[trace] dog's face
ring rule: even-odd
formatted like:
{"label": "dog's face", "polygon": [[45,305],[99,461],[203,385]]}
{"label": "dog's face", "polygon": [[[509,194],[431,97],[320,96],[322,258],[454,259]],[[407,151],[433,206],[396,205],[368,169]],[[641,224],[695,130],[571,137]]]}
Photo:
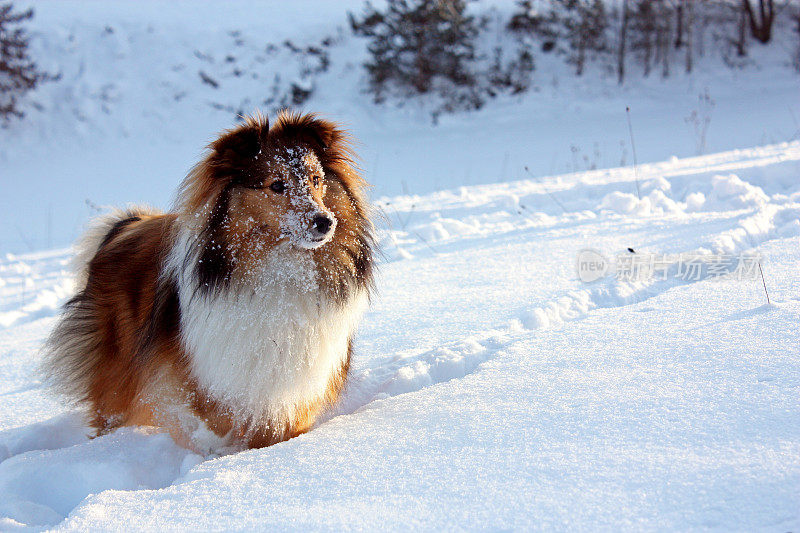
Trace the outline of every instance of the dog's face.
{"label": "dog's face", "polygon": [[209,166],[214,169],[217,192],[211,195],[215,204],[210,213],[208,228],[217,234],[216,241],[225,243],[236,260],[245,260],[283,242],[295,248],[309,250],[323,247],[334,237],[338,220],[326,202],[335,203],[333,198],[327,197],[329,178],[323,163],[326,146],[324,137],[331,134],[322,121],[313,121],[294,131],[271,130],[266,123],[248,123],[223,136],[212,145],[214,151]]}
{"label": "dog's face", "polygon": [[300,144],[286,146],[281,145],[259,152],[250,168],[232,190],[229,208],[231,214],[231,230],[238,237],[254,243],[261,242],[273,245],[285,240],[297,248],[308,249],[319,248],[330,241],[336,229],[337,219],[324,202],[328,187],[324,169],[317,155],[311,147]]}
{"label": "dog's face", "polygon": [[372,226],[368,219],[368,209],[362,190],[365,184],[354,167],[346,133],[334,124],[310,115],[282,113],[271,129],[264,117],[257,116],[226,132],[210,145],[211,151],[184,180],[179,203],[183,223],[196,231],[195,248],[198,252],[196,266],[199,286],[210,291],[224,288],[232,280],[243,280],[251,273],[257,274],[263,270],[265,259],[275,259],[274,251],[290,251],[292,258],[308,262],[316,271],[325,272],[325,290],[332,297],[343,301],[355,288],[368,286],[372,278]]}

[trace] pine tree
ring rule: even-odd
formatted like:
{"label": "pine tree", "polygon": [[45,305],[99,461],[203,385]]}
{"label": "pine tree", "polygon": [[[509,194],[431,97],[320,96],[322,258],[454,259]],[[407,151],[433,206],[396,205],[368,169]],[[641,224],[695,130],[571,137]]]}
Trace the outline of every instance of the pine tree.
{"label": "pine tree", "polygon": [[25,114],[19,109],[19,101],[27,92],[36,87],[39,82],[44,80],[46,76],[38,71],[28,52],[29,38],[25,30],[18,26],[23,22],[32,18],[34,12],[30,9],[17,13],[13,13],[13,3],[0,4],[0,118],[7,121],[14,117],[21,117]]}
{"label": "pine tree", "polygon": [[536,37],[542,40],[542,50],[547,53],[554,49],[559,36],[559,20],[556,9],[545,10],[539,9],[532,0],[516,0],[517,9],[512,14],[507,27],[511,31],[521,37]]}
{"label": "pine tree", "polygon": [[377,102],[383,102],[389,93],[395,92],[402,96],[433,93],[441,95],[445,100],[445,110],[480,107],[482,101],[476,86],[476,77],[472,70],[476,55],[474,42],[479,30],[474,18],[466,13],[466,0],[388,0],[386,9],[381,12],[368,3],[360,20],[350,14],[351,25],[355,33],[370,38],[368,49],[370,57],[365,65],[369,78],[369,89]]}
{"label": "pine tree", "polygon": [[607,50],[606,33],[608,22],[605,6],[603,0],[554,0],[555,7],[560,13],[559,19],[563,28],[563,33],[569,44],[570,52],[569,61],[576,66],[576,74],[580,76],[584,71],[588,56],[591,52],[603,52]]}

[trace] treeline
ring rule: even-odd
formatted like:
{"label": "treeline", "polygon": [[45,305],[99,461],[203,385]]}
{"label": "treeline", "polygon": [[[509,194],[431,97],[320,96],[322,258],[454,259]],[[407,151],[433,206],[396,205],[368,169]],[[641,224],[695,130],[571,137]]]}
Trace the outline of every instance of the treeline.
{"label": "treeline", "polygon": [[[517,0],[515,11],[502,24],[503,36],[497,36],[497,26],[490,15],[479,15],[480,0],[387,0],[381,9],[367,3],[362,13],[349,15],[353,32],[368,39],[369,58],[364,64],[369,80],[368,90],[379,103],[392,96],[404,98],[414,95],[434,95],[443,102],[436,112],[479,108],[487,99],[502,93],[520,93],[530,88],[536,57],[540,54],[558,54],[573,66],[575,75],[582,76],[591,63],[613,72],[621,85],[632,75],[669,77],[676,69],[691,73],[697,58],[715,52],[731,67],[742,66],[753,43],[769,46],[777,21],[791,22],[796,30],[794,68],[800,68],[800,10],[796,1],[748,0]],[[481,43],[486,40],[507,43],[487,50]],[[494,31],[493,39],[481,38]]]}
{"label": "treeline", "polygon": [[[489,99],[505,94],[520,94],[529,90],[535,75],[536,60],[547,53],[564,59],[573,69],[574,75],[581,76],[592,66],[614,75],[621,85],[632,76],[670,76],[679,71],[692,72],[699,57],[715,54],[732,67],[740,67],[752,60],[748,54],[752,46],[771,46],[776,27],[792,27],[793,68],[800,70],[800,0],[518,0],[512,12],[504,14],[489,8],[489,3],[481,0],[386,0],[377,7],[368,2],[359,13],[347,13],[352,33],[366,40],[368,53],[364,66],[368,81],[365,89],[377,103],[406,101],[426,97],[434,119],[443,113],[481,108]],[[30,55],[25,24],[32,16],[32,10],[15,11],[11,2],[0,2],[0,125],[24,114],[19,102],[26,93],[52,76],[39,71]],[[330,39],[323,39],[319,46],[298,47],[287,41],[282,47],[267,43],[264,52],[267,56],[288,52],[300,67],[300,83],[279,83],[277,74],[266,99],[257,94],[232,107],[229,102],[214,104],[224,110],[256,105],[260,98],[271,112],[276,106],[301,105],[314,93],[314,79],[329,69]],[[220,82],[201,68],[200,81],[217,89]],[[237,77],[244,74],[236,68],[231,75]],[[787,43],[781,42],[781,53],[785,53]]]}
{"label": "treeline", "polygon": [[[800,34],[800,11],[788,1],[777,7],[774,0],[620,0],[613,2],[598,0],[553,0],[537,3],[544,8],[538,11],[533,0],[518,1],[518,12],[511,17],[509,29],[520,34],[536,36],[544,40],[547,48],[560,47],[575,66],[577,75],[581,75],[591,57],[613,56],[619,82],[624,83],[627,63],[632,62],[639,65],[644,76],[648,76],[655,70],[660,70],[662,77],[668,77],[673,68],[681,68],[687,72],[692,72],[695,57],[704,55],[706,45],[717,48],[723,58],[733,65],[732,56],[742,58],[747,56],[747,49],[751,40],[764,44],[770,43],[777,13],[781,11],[798,22],[797,30]],[[709,44],[706,34],[709,29],[717,29]]]}

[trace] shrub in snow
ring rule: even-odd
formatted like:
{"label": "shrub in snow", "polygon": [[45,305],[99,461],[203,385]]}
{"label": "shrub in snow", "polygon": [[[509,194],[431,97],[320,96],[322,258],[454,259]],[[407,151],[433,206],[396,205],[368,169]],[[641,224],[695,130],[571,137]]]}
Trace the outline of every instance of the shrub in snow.
{"label": "shrub in snow", "polygon": [[507,60],[504,54],[503,48],[498,46],[494,50],[491,63],[486,73],[486,93],[493,97],[504,91],[513,94],[519,94],[527,91],[530,86],[531,74],[534,69],[534,60],[530,49],[526,46],[520,47],[511,59]]}
{"label": "shrub in snow", "polygon": [[522,0],[517,2],[517,9],[510,19],[508,26],[516,35],[537,37],[542,40],[542,50],[546,52],[560,46],[559,51],[565,53],[569,62],[575,65],[577,75],[582,75],[591,54],[606,51],[608,47],[606,33],[608,22],[606,8],[602,0],[550,0],[548,9],[538,10],[531,0]]}
{"label": "shrub in snow", "polygon": [[12,3],[0,4],[0,117],[5,123],[13,117],[22,117],[24,114],[19,105],[20,100],[27,92],[36,87],[38,83],[46,78],[45,74],[38,71],[28,52],[29,38],[21,23],[33,17],[33,10],[15,13]]}
{"label": "shrub in snow", "polygon": [[555,25],[557,21],[554,17],[555,11],[551,10],[548,12],[538,9],[538,5],[531,0],[516,0],[517,8],[510,18],[507,28],[519,36],[536,36],[542,39],[542,52],[550,52],[555,48],[558,32]]}
{"label": "shrub in snow", "polygon": [[368,46],[369,57],[365,64],[369,82],[368,92],[372,94],[376,103],[382,103],[392,98],[401,101],[410,97],[429,96],[435,99],[433,113],[434,119],[443,113],[481,108],[486,99],[504,93],[517,94],[528,90],[535,60],[528,46],[520,46],[513,51],[499,45],[487,50],[480,41],[490,17],[477,18],[467,12],[469,0],[388,0],[384,9],[377,9],[368,2],[361,17],[349,15],[353,32],[370,39]]}
{"label": "shrub in snow", "polygon": [[351,25],[355,33],[370,38],[368,49],[370,56],[365,65],[369,78],[369,90],[377,103],[385,101],[388,96],[406,97],[415,95],[434,94],[441,97],[443,111],[480,108],[483,103],[472,67],[476,55],[474,43],[479,31],[476,19],[466,13],[467,2],[463,0],[444,0],[436,2],[425,0],[388,0],[385,10],[378,10],[368,2],[361,19],[350,14]]}
{"label": "shrub in snow", "polygon": [[605,33],[608,25],[604,3],[600,0],[555,0],[556,7],[561,9],[560,23],[562,32],[569,46],[568,61],[576,66],[576,75],[582,75],[584,70],[588,55],[594,52],[605,52],[607,48],[606,37]]}

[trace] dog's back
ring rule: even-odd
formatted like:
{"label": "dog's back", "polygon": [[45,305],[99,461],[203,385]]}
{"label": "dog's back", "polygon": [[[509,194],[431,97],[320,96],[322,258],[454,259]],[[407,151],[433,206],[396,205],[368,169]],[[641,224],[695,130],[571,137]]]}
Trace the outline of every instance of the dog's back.
{"label": "dog's back", "polygon": [[79,245],[75,261],[77,293],[66,305],[64,315],[48,339],[43,369],[57,389],[74,399],[87,403],[93,416],[92,424],[101,432],[128,422],[133,404],[153,363],[148,356],[158,344],[176,343],[177,335],[177,301],[167,301],[160,277],[160,266],[168,250],[172,238],[175,216],[144,209],[133,209],[97,219]]}

